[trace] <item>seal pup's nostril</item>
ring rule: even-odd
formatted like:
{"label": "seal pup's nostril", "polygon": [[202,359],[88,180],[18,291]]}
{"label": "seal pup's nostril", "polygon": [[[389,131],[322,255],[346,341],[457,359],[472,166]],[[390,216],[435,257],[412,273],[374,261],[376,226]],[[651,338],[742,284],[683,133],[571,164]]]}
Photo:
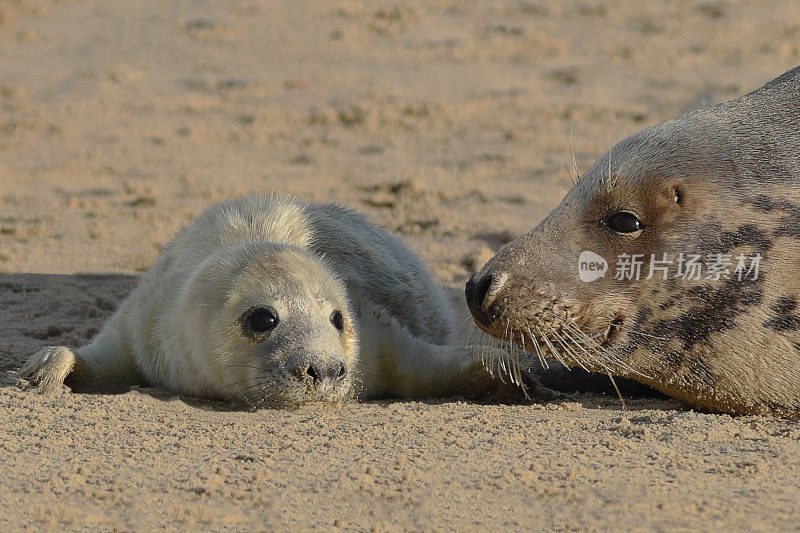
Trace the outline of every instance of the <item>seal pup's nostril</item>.
{"label": "seal pup's nostril", "polygon": [[320,378],[320,375],[318,371],[315,367],[315,365],[308,365],[306,369],[305,374],[311,378],[314,383],[318,382]]}
{"label": "seal pup's nostril", "polygon": [[301,369],[300,377],[303,381],[310,377],[314,385],[323,385],[336,382],[343,379],[347,374],[347,368],[343,362],[327,364],[329,365],[315,363],[307,365],[304,369]]}
{"label": "seal pup's nostril", "polygon": [[344,363],[340,363],[337,370],[336,377],[337,380],[343,379],[346,375],[347,373],[347,369]]}

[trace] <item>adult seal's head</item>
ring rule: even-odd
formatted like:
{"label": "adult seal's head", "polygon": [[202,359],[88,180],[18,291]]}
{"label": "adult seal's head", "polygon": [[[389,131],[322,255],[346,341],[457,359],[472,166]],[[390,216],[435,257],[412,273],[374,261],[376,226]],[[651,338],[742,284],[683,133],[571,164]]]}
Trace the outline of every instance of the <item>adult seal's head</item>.
{"label": "adult seal's head", "polygon": [[800,110],[800,66],[741,98],[698,110],[638,132],[615,146],[591,167],[555,209],[536,228],[504,247],[467,283],[466,298],[477,325],[494,337],[504,338],[574,366],[636,379],[697,407],[731,413],[800,416]]}

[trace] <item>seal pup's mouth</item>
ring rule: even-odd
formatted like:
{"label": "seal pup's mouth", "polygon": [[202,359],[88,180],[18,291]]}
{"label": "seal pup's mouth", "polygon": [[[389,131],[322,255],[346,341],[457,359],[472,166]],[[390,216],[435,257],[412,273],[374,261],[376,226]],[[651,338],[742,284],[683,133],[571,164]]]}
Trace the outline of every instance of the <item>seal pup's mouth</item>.
{"label": "seal pup's mouth", "polygon": [[351,387],[339,389],[322,391],[318,390],[308,391],[307,389],[298,387],[294,390],[287,390],[281,391],[269,390],[265,387],[262,391],[233,397],[230,401],[231,403],[253,411],[264,408],[269,409],[293,409],[309,404],[321,404],[338,405],[354,398],[354,393]]}
{"label": "seal pup's mouth", "polygon": [[226,391],[227,400],[230,404],[249,410],[257,410],[263,408],[274,408],[278,409],[295,408],[311,403],[339,404],[355,397],[353,381],[357,378],[342,364],[329,369],[310,363],[306,363],[294,368],[266,369],[259,366],[245,365],[229,365],[228,368],[244,368],[254,371],[250,376],[234,381],[222,389]]}

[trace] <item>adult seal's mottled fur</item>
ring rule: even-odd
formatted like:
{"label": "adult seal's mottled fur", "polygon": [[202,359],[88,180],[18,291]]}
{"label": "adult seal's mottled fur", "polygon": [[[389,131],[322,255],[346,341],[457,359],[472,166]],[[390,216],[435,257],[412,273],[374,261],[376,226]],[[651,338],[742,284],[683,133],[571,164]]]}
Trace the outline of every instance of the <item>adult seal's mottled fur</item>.
{"label": "adult seal's mottled fur", "polygon": [[256,407],[291,405],[313,400],[338,401],[351,395],[363,398],[389,395],[414,397],[453,393],[474,374],[453,349],[451,319],[443,297],[420,260],[397,238],[367,222],[363,216],[335,205],[308,204],[272,197],[246,197],[213,206],[167,244],[157,260],[97,336],[82,348],[48,347],[33,355],[18,373],[23,385],[45,391],[63,382],[80,391],[141,384],[157,386],[194,397],[240,401]]}
{"label": "adult seal's mottled fur", "polygon": [[[476,323],[492,336],[505,338],[571,366],[632,378],[697,407],[731,414],[765,414],[800,417],[800,129],[800,66],[741,98],[691,112],[641,131],[618,143],[586,172],[558,206],[536,228],[504,247],[466,285],[467,300]],[[699,277],[685,275],[691,257],[704,268]],[[632,257],[642,262],[639,280],[629,265]],[[594,252],[583,256],[585,273],[578,269],[581,252]],[[609,269],[601,276],[603,258]]]}

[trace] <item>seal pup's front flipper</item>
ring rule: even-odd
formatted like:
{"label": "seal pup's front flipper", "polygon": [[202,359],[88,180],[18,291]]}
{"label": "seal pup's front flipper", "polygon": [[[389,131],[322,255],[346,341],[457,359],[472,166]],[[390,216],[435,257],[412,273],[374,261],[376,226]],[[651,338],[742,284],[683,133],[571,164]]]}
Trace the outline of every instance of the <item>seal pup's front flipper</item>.
{"label": "seal pup's front flipper", "polygon": [[[51,391],[62,385],[65,381],[75,370],[82,369],[85,365],[82,360],[72,351],[68,348],[63,346],[48,346],[31,356],[25,364],[16,372],[17,382],[19,386],[25,389],[34,389],[38,392],[43,393]],[[78,372],[75,377],[84,373]]]}
{"label": "seal pup's front flipper", "polygon": [[40,393],[46,393],[54,390],[64,384],[76,391],[94,391],[121,388],[138,383],[139,379],[132,356],[124,351],[120,343],[106,329],[89,344],[74,351],[64,346],[50,346],[42,349],[30,357],[27,362],[16,372],[19,387],[26,389],[33,389]]}
{"label": "seal pup's front flipper", "polygon": [[[356,395],[361,399],[366,400],[384,397],[415,398],[428,398],[456,396],[475,399],[492,397],[510,399],[513,395],[512,391],[522,391],[509,381],[505,383],[491,376],[480,360],[465,358],[463,354],[465,348],[455,341],[459,332],[451,332],[438,343],[414,334],[386,310],[368,300],[356,289],[351,287],[354,307],[359,310],[358,321],[361,328],[360,335],[359,386]],[[450,312],[443,307],[438,312]]]}

